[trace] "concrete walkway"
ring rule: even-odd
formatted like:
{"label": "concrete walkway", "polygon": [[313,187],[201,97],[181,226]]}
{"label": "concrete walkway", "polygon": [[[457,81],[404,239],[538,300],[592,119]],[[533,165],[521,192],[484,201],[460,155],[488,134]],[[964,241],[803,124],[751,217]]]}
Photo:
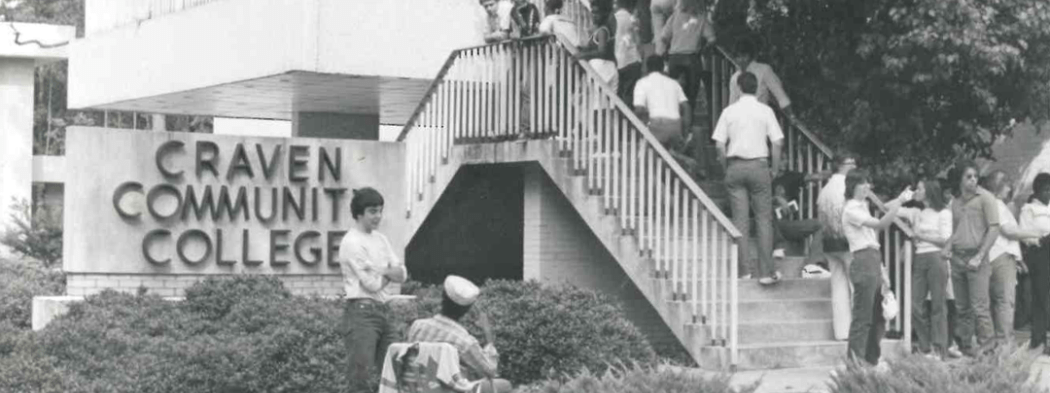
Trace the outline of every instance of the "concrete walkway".
{"label": "concrete walkway", "polygon": [[[812,368],[803,368],[751,371],[738,372],[732,376],[731,382],[734,387],[739,388],[750,386],[760,380],[761,384],[755,393],[797,393],[801,392],[816,393],[824,393],[829,392],[830,373],[833,367],[814,367]],[[1050,356],[1041,356],[1032,367],[1033,381],[1037,381],[1038,385],[1050,393]]]}

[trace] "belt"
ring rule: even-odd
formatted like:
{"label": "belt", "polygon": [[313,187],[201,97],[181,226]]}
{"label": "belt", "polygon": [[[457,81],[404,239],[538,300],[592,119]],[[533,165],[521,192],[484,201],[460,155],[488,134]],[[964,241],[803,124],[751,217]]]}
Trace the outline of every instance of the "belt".
{"label": "belt", "polygon": [[350,299],[346,299],[347,303],[353,305],[384,305],[385,303],[380,302],[377,300],[370,298],[352,298]]}

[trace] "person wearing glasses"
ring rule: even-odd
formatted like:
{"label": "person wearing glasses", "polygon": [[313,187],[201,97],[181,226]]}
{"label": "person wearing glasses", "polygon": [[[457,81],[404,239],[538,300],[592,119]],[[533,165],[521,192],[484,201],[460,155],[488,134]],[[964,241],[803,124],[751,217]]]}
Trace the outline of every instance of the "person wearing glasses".
{"label": "person wearing glasses", "polygon": [[966,160],[959,163],[949,172],[949,182],[953,185],[956,198],[952,201],[953,233],[943,250],[943,254],[951,260],[951,277],[955,293],[958,319],[956,336],[961,340],[959,351],[968,356],[976,356],[973,340],[976,335],[977,344],[983,350],[993,343],[994,330],[990,306],[990,287],[992,272],[989,253],[1000,233],[999,207],[996,197],[978,185],[978,168],[975,162]]}

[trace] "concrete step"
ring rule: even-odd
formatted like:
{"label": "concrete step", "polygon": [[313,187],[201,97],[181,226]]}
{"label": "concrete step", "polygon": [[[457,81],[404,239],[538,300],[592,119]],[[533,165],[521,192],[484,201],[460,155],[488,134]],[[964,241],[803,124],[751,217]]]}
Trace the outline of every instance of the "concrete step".
{"label": "concrete step", "polygon": [[[759,284],[757,279],[737,280],[738,286],[738,299],[742,302],[756,301],[830,299],[831,293],[830,279],[815,279],[787,278],[774,285],[766,286]],[[729,290],[727,280],[721,279],[715,280],[707,279],[699,282],[697,286],[700,291],[707,287],[707,296],[711,296],[711,288],[715,288],[714,298],[718,300],[724,298]],[[657,280],[652,285],[667,289],[668,297],[673,293],[670,279],[655,276],[652,280]],[[678,287],[685,299],[693,299],[692,284]],[[719,272],[724,274],[724,270]]]}
{"label": "concrete step", "polygon": [[[745,322],[741,321],[738,326],[739,338],[739,343],[743,345],[753,345],[764,344],[827,341],[834,341],[833,327],[831,319],[819,319],[815,320],[796,320]],[[721,326],[711,325],[703,325],[708,329],[719,329]]]}

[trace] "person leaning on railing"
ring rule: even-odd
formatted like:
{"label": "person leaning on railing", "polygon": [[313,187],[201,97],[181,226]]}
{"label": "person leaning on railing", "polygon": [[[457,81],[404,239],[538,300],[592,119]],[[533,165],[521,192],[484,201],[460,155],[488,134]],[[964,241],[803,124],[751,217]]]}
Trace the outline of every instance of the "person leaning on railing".
{"label": "person leaning on railing", "polygon": [[606,2],[601,3],[594,3],[591,8],[593,28],[587,41],[582,43],[577,57],[583,60],[587,60],[590,65],[598,74],[602,81],[615,91],[618,87],[618,70],[615,55],[615,42],[616,20],[612,16],[612,9]]}
{"label": "person leaning on railing", "polygon": [[482,33],[486,43],[497,43],[509,39],[511,30],[511,12],[514,6],[510,0],[479,0],[479,4],[483,7],[486,12],[486,19]]}
{"label": "person leaning on railing", "polygon": [[1032,198],[1029,203],[1022,207],[1019,225],[1024,229],[1036,231],[1042,237],[1037,241],[1029,240],[1025,242],[1026,247],[1023,252],[1024,260],[1030,271],[1032,295],[1031,308],[1031,317],[1032,323],[1030,348],[1037,349],[1041,347],[1044,354],[1050,354],[1050,347],[1045,346],[1047,329],[1050,322],[1050,173],[1040,173],[1035,177],[1032,188],[1033,192]]}
{"label": "person leaning on railing", "polygon": [[877,231],[890,227],[902,203],[910,199],[911,191],[907,189],[896,199],[887,203],[888,211],[878,220],[871,215],[868,197],[871,192],[871,185],[867,172],[860,170],[852,170],[846,175],[845,190],[846,203],[842,213],[842,228],[854,258],[849,273],[854,292],[853,297],[852,321],[850,326],[847,357],[858,362],[865,362],[883,371],[887,367],[881,360],[881,341],[885,333],[886,323],[882,307],[883,300],[889,289],[888,279],[883,272],[883,265]]}
{"label": "person leaning on railing", "polygon": [[580,46],[580,40],[577,31],[577,27],[573,19],[563,14],[565,10],[564,5],[564,0],[546,0],[545,5],[545,9],[546,15],[541,22],[538,29],[540,34],[553,35],[559,35],[565,38],[574,48]]}
{"label": "person leaning on railing", "polygon": [[[911,272],[912,278],[911,296],[913,329],[918,337],[918,349],[920,353],[940,359],[948,357],[949,338],[947,308],[947,289],[949,273],[948,263],[941,254],[942,248],[952,234],[952,215],[938,181],[933,178],[917,182],[913,199],[920,206],[900,208],[898,215],[912,225],[916,241],[916,251]],[[926,312],[925,303],[928,295],[930,299],[930,312]]]}
{"label": "person leaning on railing", "polygon": [[636,5],[636,0],[616,0],[617,9],[614,15],[616,22],[615,44],[614,51],[618,68],[618,82],[617,95],[631,107],[631,100],[636,82],[642,77],[642,59],[639,47],[638,24],[633,12]]}

